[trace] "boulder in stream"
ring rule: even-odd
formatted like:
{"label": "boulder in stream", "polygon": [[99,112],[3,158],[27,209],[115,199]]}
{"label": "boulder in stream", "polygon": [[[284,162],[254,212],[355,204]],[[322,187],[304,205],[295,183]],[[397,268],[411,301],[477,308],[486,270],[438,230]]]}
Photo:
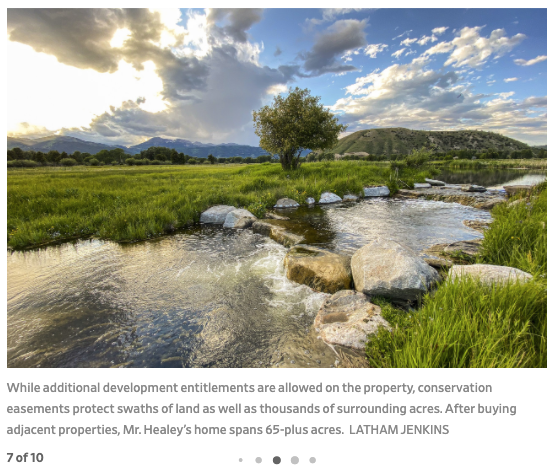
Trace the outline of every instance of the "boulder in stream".
{"label": "boulder in stream", "polygon": [[390,191],[388,187],[386,186],[372,186],[368,187],[364,187],[364,196],[367,197],[383,197],[388,196],[390,195]]}
{"label": "boulder in stream", "polygon": [[460,187],[461,191],[468,192],[476,192],[483,193],[487,191],[487,190],[485,187],[477,185],[466,185],[464,186]]}
{"label": "boulder in stream", "polygon": [[292,247],[285,257],[284,262],[287,277],[291,280],[308,286],[318,291],[332,294],[341,290],[350,289],[352,280],[350,264],[350,257],[338,254],[332,252],[303,244]]}
{"label": "boulder in stream", "polygon": [[339,196],[334,193],[330,192],[324,192],[323,194],[322,192],[319,202],[319,204],[328,204],[341,202],[343,200]]}
{"label": "boulder in stream", "polygon": [[528,273],[518,269],[510,267],[482,264],[477,264],[473,265],[455,265],[448,271],[448,280],[451,281],[456,278],[469,277],[478,280],[485,285],[501,284],[509,282],[526,282],[532,279],[532,275]]}
{"label": "boulder in stream", "polygon": [[251,226],[257,218],[249,211],[245,209],[236,209],[229,212],[226,217],[223,226],[224,228],[243,229]]}
{"label": "boulder in stream", "polygon": [[278,209],[293,208],[299,207],[299,203],[296,202],[296,201],[289,198],[280,198],[276,203],[274,207]]}
{"label": "boulder in stream", "polygon": [[307,198],[306,199],[306,204],[311,205],[315,204],[315,199],[313,197],[309,197]]}
{"label": "boulder in stream", "polygon": [[394,241],[378,238],[358,250],[352,258],[351,265],[354,283],[357,290],[371,296],[381,296],[392,299],[412,301],[424,294],[436,283],[441,280],[437,271],[426,263],[412,250]]}
{"label": "boulder in stream", "polygon": [[283,227],[271,223],[270,220],[258,220],[253,223],[252,228],[253,232],[267,236],[286,247],[291,247],[304,242],[304,238],[302,236],[289,232]]}
{"label": "boulder in stream", "polygon": [[442,187],[447,185],[444,182],[436,180],[425,178],[425,181],[431,185],[432,186],[437,186]]}
{"label": "boulder in stream", "polygon": [[432,185],[429,183],[414,183],[414,189],[420,189],[427,188],[431,188]]}
{"label": "boulder in stream", "polygon": [[350,194],[348,194],[344,196],[343,199],[344,202],[354,202],[358,200],[358,197],[354,195]]}
{"label": "boulder in stream", "polygon": [[324,302],[315,319],[314,326],[323,341],[332,344],[364,350],[368,335],[377,333],[380,326],[390,330],[390,326],[381,315],[381,308],[371,303],[369,297],[364,294],[351,290],[343,290],[336,293]]}
{"label": "boulder in stream", "polygon": [[216,205],[201,213],[200,220],[201,223],[212,224],[224,224],[227,214],[232,211],[237,209],[233,206],[221,205]]}

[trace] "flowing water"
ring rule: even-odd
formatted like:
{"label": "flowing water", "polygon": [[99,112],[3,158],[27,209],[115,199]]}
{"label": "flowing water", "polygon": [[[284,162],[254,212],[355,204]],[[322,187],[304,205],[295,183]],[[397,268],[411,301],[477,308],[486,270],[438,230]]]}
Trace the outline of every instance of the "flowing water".
{"label": "flowing water", "polygon": [[[8,299],[8,367],[332,367],[338,363],[336,353],[319,339],[313,329],[313,320],[326,295],[289,281],[282,265],[287,249],[263,236],[244,231],[225,230],[219,227],[201,226],[153,241],[126,245],[98,240],[67,243],[38,250],[7,253]],[[489,212],[455,204],[418,200],[379,199],[325,207],[301,208],[291,214],[291,224],[304,233],[309,243],[350,254],[377,236],[394,239],[418,251],[437,243],[482,237],[461,223],[465,219],[489,219]],[[363,356],[363,352],[348,352],[353,362]]]}

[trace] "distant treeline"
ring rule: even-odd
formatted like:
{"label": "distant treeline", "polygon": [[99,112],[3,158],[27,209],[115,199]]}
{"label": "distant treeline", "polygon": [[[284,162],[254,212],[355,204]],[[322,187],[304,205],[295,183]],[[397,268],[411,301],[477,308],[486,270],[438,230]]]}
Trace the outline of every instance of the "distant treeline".
{"label": "distant treeline", "polygon": [[[484,152],[477,152],[473,150],[464,149],[460,150],[452,150],[445,153],[437,152],[431,154],[431,160],[454,160],[455,158],[464,159],[484,159],[488,160],[503,159],[547,159],[547,152],[545,149],[531,148],[511,151],[504,150],[490,149]],[[312,152],[306,158],[306,162],[330,160],[335,160],[337,155],[339,155],[341,160],[385,161],[407,160],[408,154],[372,155],[372,154],[364,156],[356,155],[344,155],[329,153],[316,153]]]}
{"label": "distant treeline", "polygon": [[272,160],[272,155],[264,155],[256,157],[241,157],[217,158],[210,154],[207,158],[193,157],[183,153],[179,153],[174,149],[163,147],[151,147],[137,155],[129,155],[122,149],[102,150],[95,154],[76,152],[70,154],[53,150],[46,153],[29,150],[25,151],[17,147],[7,151],[7,167],[16,167],[57,166],[68,166],[83,165],[92,166],[115,165],[190,165],[201,164],[258,163],[268,162]]}

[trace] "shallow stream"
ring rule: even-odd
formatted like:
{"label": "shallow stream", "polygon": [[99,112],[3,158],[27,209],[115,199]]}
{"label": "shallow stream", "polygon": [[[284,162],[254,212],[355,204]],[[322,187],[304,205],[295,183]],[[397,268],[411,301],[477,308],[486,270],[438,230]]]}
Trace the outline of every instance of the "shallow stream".
{"label": "shallow stream", "polygon": [[[363,352],[349,352],[339,360],[334,350],[318,339],[313,328],[313,320],[326,295],[289,281],[285,276],[282,263],[287,249],[266,237],[247,231],[225,230],[219,227],[199,226],[156,240],[126,245],[96,240],[67,243],[42,249],[7,253],[7,315],[8,367],[335,367],[350,355],[353,363],[363,357]],[[461,223],[467,219],[490,219],[489,212],[455,204],[429,201],[376,198],[354,203],[300,209],[289,214],[291,221],[311,244],[350,254],[377,236],[390,238],[419,251],[438,243],[477,238],[482,235]]]}

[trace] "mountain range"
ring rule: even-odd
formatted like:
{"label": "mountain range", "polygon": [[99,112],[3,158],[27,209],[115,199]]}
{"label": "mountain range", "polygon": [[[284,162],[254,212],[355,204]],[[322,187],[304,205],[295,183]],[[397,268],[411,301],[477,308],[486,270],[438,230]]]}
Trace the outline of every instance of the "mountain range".
{"label": "mountain range", "polygon": [[15,137],[7,137],[7,149],[18,147],[24,150],[40,151],[46,153],[53,150],[70,154],[76,151],[93,154],[103,149],[109,150],[120,148],[131,154],[139,154],[141,150],[145,150],[151,147],[166,147],[196,157],[206,157],[211,154],[217,157],[232,157],[236,156],[247,157],[255,157],[269,154],[260,147],[230,143],[218,144],[195,142],[183,139],[169,139],[158,137],[152,138],[140,144],[128,147],[121,145],[110,145],[87,141],[68,136],[53,135],[46,137],[34,139]]}

